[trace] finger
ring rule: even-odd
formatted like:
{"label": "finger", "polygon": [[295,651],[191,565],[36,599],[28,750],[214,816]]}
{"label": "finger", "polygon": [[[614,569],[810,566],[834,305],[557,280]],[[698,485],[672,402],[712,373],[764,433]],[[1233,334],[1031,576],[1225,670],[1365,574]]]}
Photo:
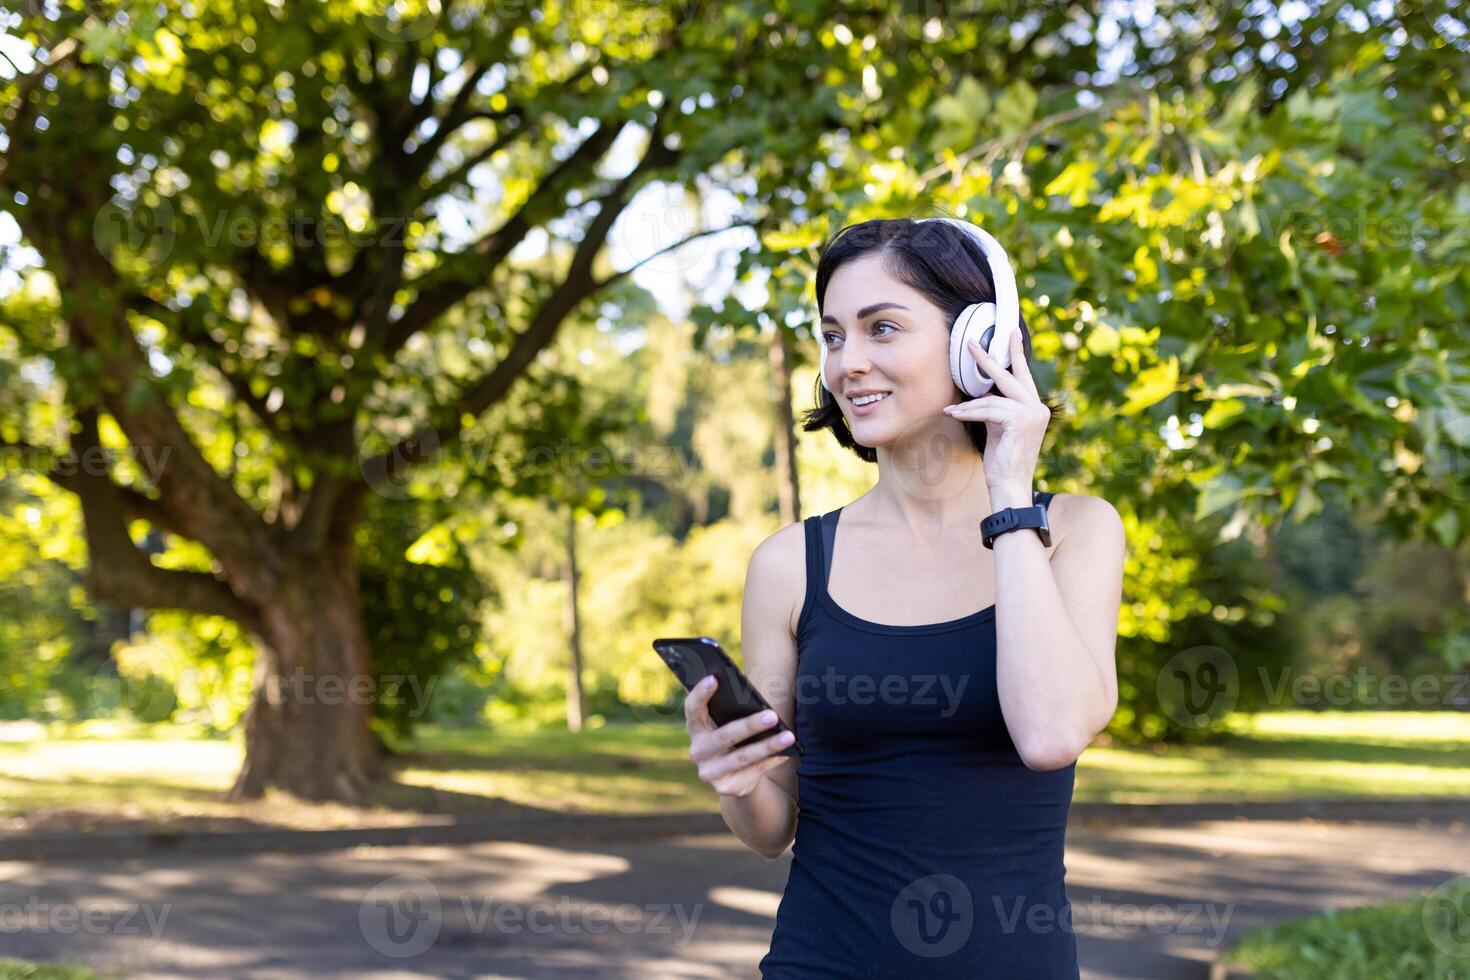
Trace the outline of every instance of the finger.
{"label": "finger", "polygon": [[1018,331],[1012,334],[1011,345],[1012,356],[1011,358],[1012,372],[1039,402],[1040,396],[1026,359],[1021,335]]}
{"label": "finger", "polygon": [[967,341],[970,350],[977,363],[994,382],[996,387],[1002,392],[1012,397],[1020,397],[1025,390],[1009,370],[1000,366],[994,358],[972,338]]}
{"label": "finger", "polygon": [[944,410],[950,417],[967,421],[983,421],[999,422],[1015,418],[1019,407],[1015,400],[992,396],[983,396],[982,398],[947,406]]}
{"label": "finger", "polygon": [[709,716],[707,706],[717,686],[717,679],[712,675],[707,675],[689,691],[683,702],[686,721],[690,723],[699,723],[701,727],[714,728]]}
{"label": "finger", "polygon": [[721,745],[727,747],[777,724],[779,720],[771,711],[772,719],[768,722],[763,720],[768,713],[763,711],[728,723],[717,728],[716,733]]}
{"label": "finger", "polygon": [[712,779],[724,776],[765,760],[773,753],[784,750],[790,743],[782,742],[782,736],[787,733],[779,733],[728,754],[712,766]]}

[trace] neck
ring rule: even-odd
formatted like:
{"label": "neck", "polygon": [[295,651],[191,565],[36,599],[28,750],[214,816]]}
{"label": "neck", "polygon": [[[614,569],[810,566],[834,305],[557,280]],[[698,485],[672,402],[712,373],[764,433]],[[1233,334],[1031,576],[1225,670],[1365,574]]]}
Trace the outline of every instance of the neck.
{"label": "neck", "polygon": [[[926,440],[928,447],[915,442],[893,447],[878,447],[879,481],[867,496],[871,497],[871,517],[877,523],[902,528],[914,539],[928,545],[942,539],[957,527],[978,526],[979,522],[992,512],[990,494],[985,477],[982,458],[966,440],[958,447],[947,435]],[[934,453],[935,447],[946,447],[947,451]]]}

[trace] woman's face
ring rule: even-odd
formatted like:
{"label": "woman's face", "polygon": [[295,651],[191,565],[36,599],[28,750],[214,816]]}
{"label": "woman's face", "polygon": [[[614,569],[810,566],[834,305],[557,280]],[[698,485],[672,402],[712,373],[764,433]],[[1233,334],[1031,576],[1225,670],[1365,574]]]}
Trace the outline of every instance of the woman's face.
{"label": "woman's face", "polygon": [[[958,400],[962,394],[952,381],[949,368],[949,327],[944,312],[920,293],[889,275],[880,253],[871,253],[843,264],[828,280],[821,329],[827,349],[825,381],[842,410],[856,442],[867,447],[889,444],[914,432],[916,426],[938,423],[960,424],[942,413],[943,407]],[[853,400],[867,392],[887,392],[879,402],[861,409]]]}

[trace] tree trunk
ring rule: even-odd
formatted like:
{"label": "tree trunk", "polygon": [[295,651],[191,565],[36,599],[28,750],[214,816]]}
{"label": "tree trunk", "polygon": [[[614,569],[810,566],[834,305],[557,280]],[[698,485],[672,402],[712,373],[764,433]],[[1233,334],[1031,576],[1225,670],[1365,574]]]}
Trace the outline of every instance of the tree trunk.
{"label": "tree trunk", "polygon": [[579,577],[576,550],[576,518],[574,505],[569,505],[566,574],[568,585],[566,608],[566,622],[569,640],[570,662],[567,695],[567,723],[570,731],[581,731],[585,722],[585,701],[582,677],[582,654],[580,644],[580,623],[578,611],[578,599]]}
{"label": "tree trunk", "polygon": [[376,685],[369,670],[370,652],[362,619],[354,549],[337,545],[320,555],[294,560],[276,596],[263,607],[252,699],[245,717],[246,758],[230,795],[236,799],[258,797],[271,785],[305,799],[359,800],[368,784],[380,775],[381,765],[368,723]]}
{"label": "tree trunk", "polygon": [[790,338],[788,331],[777,325],[770,349],[772,401],[775,417],[775,453],[781,526],[800,520],[801,510],[796,456],[795,425],[791,403]]}

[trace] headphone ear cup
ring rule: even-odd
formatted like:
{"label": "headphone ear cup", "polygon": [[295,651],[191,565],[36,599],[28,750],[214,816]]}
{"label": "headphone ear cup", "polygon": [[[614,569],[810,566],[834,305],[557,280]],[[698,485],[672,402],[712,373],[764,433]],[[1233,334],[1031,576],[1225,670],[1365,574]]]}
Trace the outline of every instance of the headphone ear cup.
{"label": "headphone ear cup", "polygon": [[968,347],[968,340],[976,340],[986,351],[991,351],[996,323],[996,306],[992,303],[980,303],[969,306],[960,313],[950,333],[950,362],[952,379],[958,388],[972,398],[978,398],[990,392],[994,382],[983,374]]}
{"label": "headphone ear cup", "polygon": [[1011,341],[1012,337],[1021,331],[1019,325],[1013,323],[1009,325],[997,323],[992,337],[988,338],[988,342],[985,348],[1002,368],[1009,370],[1012,366]]}
{"label": "headphone ear cup", "polygon": [[826,381],[825,374],[825,367],[827,359],[827,348],[824,342],[819,338],[820,361],[819,374],[819,378],[822,388],[831,391]]}

